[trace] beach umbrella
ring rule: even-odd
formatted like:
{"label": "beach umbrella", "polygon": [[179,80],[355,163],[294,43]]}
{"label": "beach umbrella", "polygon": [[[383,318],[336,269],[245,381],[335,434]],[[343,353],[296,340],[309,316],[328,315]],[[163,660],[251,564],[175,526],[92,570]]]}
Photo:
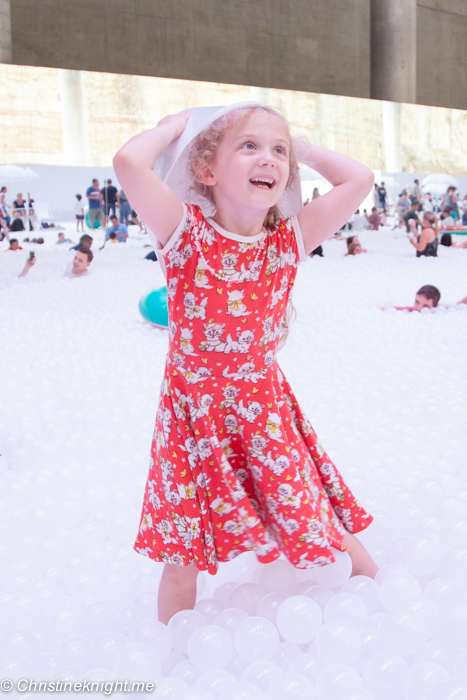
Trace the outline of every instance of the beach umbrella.
{"label": "beach umbrella", "polygon": [[0,180],[11,182],[20,182],[40,177],[33,169],[28,166],[23,166],[7,164],[3,165],[0,165]]}
{"label": "beach umbrella", "polygon": [[454,176],[447,174],[428,174],[421,182],[421,186],[425,187],[432,184],[449,186],[450,185],[457,187],[459,187],[459,182]]}

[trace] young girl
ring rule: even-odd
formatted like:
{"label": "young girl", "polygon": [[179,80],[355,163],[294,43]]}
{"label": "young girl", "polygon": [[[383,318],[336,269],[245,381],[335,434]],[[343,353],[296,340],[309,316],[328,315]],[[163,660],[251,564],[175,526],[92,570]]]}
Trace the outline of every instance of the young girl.
{"label": "young girl", "polygon": [[[167,278],[169,306],[169,348],[152,446],[151,463],[135,550],[165,564],[159,592],[159,619],[166,623],[177,611],[195,606],[197,570],[216,572],[218,561],[228,561],[244,551],[253,549],[262,563],[274,561],[282,551],[293,565],[302,569],[333,562],[332,548],[347,549],[353,563],[353,574],[375,575],[378,568],[353,534],[367,527],[372,519],[359,505],[317,439],[276,362],[277,344],[285,339],[291,315],[290,297],[298,263],[346,222],[371,189],[374,177],[368,168],[344,156],[291,138],[287,122],[271,109],[252,103],[220,110],[190,142],[178,162],[178,178],[173,176],[174,192],[153,170],[157,158],[183,133],[191,114],[184,112],[163,118],[157,127],[131,139],[116,155],[113,163],[121,185],[155,237]],[[334,189],[301,208],[297,161],[309,164],[334,185]],[[190,204],[180,202],[177,191],[187,193]],[[195,202],[214,213],[207,219]]]}
{"label": "young girl", "polygon": [[[76,200],[74,207],[75,216],[76,220],[76,231],[79,232],[80,230],[84,233],[84,222],[85,216],[82,198],[81,194],[76,194]],[[81,225],[81,229],[80,228]]]}

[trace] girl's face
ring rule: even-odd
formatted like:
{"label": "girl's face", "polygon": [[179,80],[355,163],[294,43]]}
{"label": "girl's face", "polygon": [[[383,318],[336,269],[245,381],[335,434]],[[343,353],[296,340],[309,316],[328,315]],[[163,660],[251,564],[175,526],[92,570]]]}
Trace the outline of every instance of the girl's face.
{"label": "girl's face", "polygon": [[291,146],[288,131],[279,117],[260,110],[239,119],[227,132],[217,150],[216,157],[210,167],[211,177],[207,178],[206,184],[211,187],[216,205],[248,208],[256,211],[267,210],[278,202],[286,188],[289,177],[289,158]]}
{"label": "girl's face", "polygon": [[361,254],[362,250],[361,246],[362,245],[358,244],[354,246],[353,255]]}

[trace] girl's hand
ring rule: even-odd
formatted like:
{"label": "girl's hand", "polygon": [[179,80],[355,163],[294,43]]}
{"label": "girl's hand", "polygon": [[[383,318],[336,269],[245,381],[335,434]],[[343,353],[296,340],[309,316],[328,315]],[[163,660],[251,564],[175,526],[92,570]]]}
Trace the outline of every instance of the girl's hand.
{"label": "girl's hand", "polygon": [[157,125],[158,127],[161,126],[168,125],[172,127],[174,131],[173,139],[178,138],[183,132],[185,128],[187,122],[191,115],[189,112],[186,111],[171,115],[168,115],[159,121]]}

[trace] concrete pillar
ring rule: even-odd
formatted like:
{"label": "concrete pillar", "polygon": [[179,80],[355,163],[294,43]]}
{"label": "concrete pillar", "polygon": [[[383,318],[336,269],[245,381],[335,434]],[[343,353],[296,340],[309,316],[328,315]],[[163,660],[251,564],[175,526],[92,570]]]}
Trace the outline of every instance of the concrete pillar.
{"label": "concrete pillar", "polygon": [[10,6],[10,0],[0,0],[0,63],[12,63],[11,29]]}
{"label": "concrete pillar", "polygon": [[371,98],[396,102],[416,103],[416,15],[417,5],[416,0],[371,0]]}
{"label": "concrete pillar", "polygon": [[396,102],[382,101],[382,108],[383,134],[384,141],[385,169],[388,172],[402,172],[402,140],[401,136],[402,126],[401,120],[402,114],[402,106],[400,102]]}
{"label": "concrete pillar", "polygon": [[265,106],[272,106],[270,103],[271,97],[269,88],[250,86],[250,98],[252,101],[256,101]]}
{"label": "concrete pillar", "polygon": [[62,129],[64,152],[64,165],[80,165],[85,166],[90,165],[89,142],[86,110],[83,81],[81,71],[59,69],[59,84],[61,104]]}

